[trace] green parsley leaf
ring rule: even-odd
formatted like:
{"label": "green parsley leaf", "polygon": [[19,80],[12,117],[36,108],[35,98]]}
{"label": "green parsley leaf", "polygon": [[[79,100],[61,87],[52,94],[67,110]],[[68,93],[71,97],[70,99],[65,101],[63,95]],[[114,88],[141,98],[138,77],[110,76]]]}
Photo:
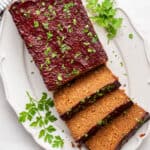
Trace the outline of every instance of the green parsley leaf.
{"label": "green parsley leaf", "polygon": [[53,52],[51,56],[53,57],[51,58],[56,58],[57,57],[57,53],[55,52]]}
{"label": "green parsley leaf", "polygon": [[51,62],[49,57],[47,57],[45,61],[46,65],[49,65]]}
{"label": "green parsley leaf", "polygon": [[36,121],[34,122],[33,122],[29,125],[32,127],[37,127],[38,126],[38,122]]}
{"label": "green parsley leaf", "polygon": [[39,15],[40,15],[41,11],[40,13],[40,10],[36,10],[36,14]]}
{"label": "green parsley leaf", "polygon": [[61,147],[62,148],[64,144],[64,142],[60,136],[55,136],[55,139],[52,146],[55,148]]}
{"label": "green parsley leaf", "polygon": [[127,36],[131,39],[133,39],[133,34],[131,33]]}
{"label": "green parsley leaf", "polygon": [[75,19],[73,19],[73,24],[76,25],[77,24],[77,20]]}
{"label": "green parsley leaf", "polygon": [[68,50],[71,50],[71,47],[70,46],[66,44],[62,44],[61,46],[61,50],[63,53]]}
{"label": "green parsley leaf", "polygon": [[92,43],[96,43],[98,40],[98,38],[96,34],[93,38],[92,36]]}
{"label": "green parsley leaf", "polygon": [[63,26],[60,24],[57,25],[58,29],[58,30],[63,31]]}
{"label": "green parsley leaf", "polygon": [[51,125],[47,127],[47,131],[50,133],[55,132],[57,130]]}
{"label": "green parsley leaf", "polygon": [[68,27],[68,31],[70,34],[73,30],[71,26],[72,25],[68,25],[67,29]]}
{"label": "green parsley leaf", "polygon": [[88,33],[89,31],[89,29],[86,25],[85,28],[83,30],[84,33]]}
{"label": "green parsley leaf", "polygon": [[81,56],[81,52],[77,52],[75,55],[75,58],[79,58],[77,57]]}
{"label": "green parsley leaf", "polygon": [[34,21],[34,27],[37,28],[39,27],[39,22],[38,21]]}
{"label": "green parsley leaf", "polygon": [[56,16],[56,11],[54,10],[52,5],[49,5],[48,8],[49,12],[54,16],[52,17]]}
{"label": "green parsley leaf", "polygon": [[29,103],[27,103],[25,107],[25,111],[21,112],[19,115],[19,122],[22,123],[26,122],[27,121],[29,122],[31,127],[34,128],[40,128],[39,134],[38,137],[43,139],[46,142],[52,145],[53,148],[62,148],[64,144],[63,139],[58,135],[53,135],[53,134],[56,130],[54,126],[50,123],[52,123],[58,119],[52,114],[50,108],[54,106],[53,100],[49,97],[48,97],[47,93],[43,92],[41,97],[40,100],[38,100],[34,99],[27,91],[28,100],[29,98]]}
{"label": "green parsley leaf", "polygon": [[42,23],[42,24],[44,28],[45,29],[49,29],[49,25],[47,21],[46,23]]}
{"label": "green parsley leaf", "polygon": [[86,46],[91,45],[89,44],[91,43],[87,42],[82,43]]}
{"label": "green parsley leaf", "polygon": [[19,121],[20,123],[24,123],[27,119],[28,115],[28,113],[24,111],[25,112],[21,112],[19,115]]}
{"label": "green parsley leaf", "polygon": [[47,47],[45,51],[44,52],[45,56],[48,56],[49,55],[49,51],[50,53],[52,49],[50,48],[52,47]]}
{"label": "green parsley leaf", "polygon": [[53,36],[53,35],[50,31],[46,33],[47,35],[47,39],[50,40]]}
{"label": "green parsley leaf", "polygon": [[59,73],[57,76],[57,79],[60,81],[62,81],[62,74]]}
{"label": "green parsley leaf", "polygon": [[81,72],[80,71],[74,68],[72,72],[73,75],[77,75]]}
{"label": "green parsley leaf", "polygon": [[48,9],[50,12],[53,10],[53,6],[51,5],[50,6],[49,4]]}
{"label": "green parsley leaf", "polygon": [[42,2],[41,5],[44,6],[45,6],[45,2]]}
{"label": "green parsley leaf", "polygon": [[43,137],[45,134],[45,130],[42,129],[39,134],[39,138]]}
{"label": "green parsley leaf", "polygon": [[95,53],[96,51],[96,50],[92,48],[88,48],[87,52],[88,51],[90,53]]}
{"label": "green parsley leaf", "polygon": [[69,13],[70,11],[70,7],[71,9],[74,5],[74,3],[72,2],[68,2],[70,3],[65,4],[63,10],[64,12]]}
{"label": "green parsley leaf", "polygon": [[122,18],[116,18],[116,14],[117,10],[114,7],[114,2],[111,0],[103,0],[103,2],[101,4],[97,1],[99,0],[87,0],[87,7],[90,11],[92,15],[91,19],[106,30],[107,32],[107,36],[109,40],[113,39],[116,35],[119,28],[121,27],[122,23]]}

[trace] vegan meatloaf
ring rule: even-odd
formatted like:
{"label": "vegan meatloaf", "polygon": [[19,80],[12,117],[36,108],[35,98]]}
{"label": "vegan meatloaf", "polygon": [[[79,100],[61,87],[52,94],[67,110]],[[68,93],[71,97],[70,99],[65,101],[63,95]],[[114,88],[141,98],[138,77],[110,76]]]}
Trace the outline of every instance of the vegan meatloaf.
{"label": "vegan meatloaf", "polygon": [[101,127],[102,123],[102,122],[106,122],[113,118],[117,115],[123,111],[127,108],[131,106],[133,103],[122,90],[116,90],[106,95],[102,98],[97,100],[94,104],[88,106],[83,110],[75,114],[70,120],[66,121],[66,123],[71,132],[72,135],[77,142],[81,142],[85,141],[88,137],[94,133]]}
{"label": "vegan meatloaf", "polygon": [[55,106],[57,110],[62,118],[62,119],[66,120],[70,118],[77,112],[81,110],[88,105],[94,103],[97,99],[97,98],[101,97],[107,93],[112,91],[120,86],[120,84],[118,80],[107,67],[107,66],[104,65],[91,71],[85,75],[81,76],[80,78],[76,80],[71,84],[69,86],[65,86],[55,92],[54,96],[54,100]]}
{"label": "vegan meatloaf", "polygon": [[86,144],[89,149],[90,150],[119,150],[124,143],[128,141],[128,140],[142,124],[150,118],[149,113],[145,112],[142,108],[135,104],[118,117],[113,120],[109,123],[100,129],[95,135],[91,137],[87,140]]}
{"label": "vegan meatloaf", "polygon": [[46,85],[49,90],[53,90],[82,74],[102,64],[106,63],[107,57],[102,45],[99,40],[89,19],[86,11],[82,4],[81,0],[27,0],[21,1],[14,2],[10,8],[10,12],[17,27],[19,32],[23,39],[29,52],[32,56],[35,63],[39,69],[42,76]]}

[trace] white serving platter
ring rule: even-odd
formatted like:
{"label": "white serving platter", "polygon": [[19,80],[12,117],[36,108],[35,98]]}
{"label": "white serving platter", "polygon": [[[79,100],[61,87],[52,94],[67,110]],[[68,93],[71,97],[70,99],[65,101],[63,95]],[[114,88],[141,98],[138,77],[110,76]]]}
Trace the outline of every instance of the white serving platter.
{"label": "white serving platter", "polygon": [[[123,18],[123,25],[118,34],[116,38],[108,44],[105,31],[96,25],[94,24],[95,29],[108,55],[109,59],[108,65],[112,70],[119,78],[122,84],[122,88],[126,90],[130,97],[148,111],[150,112],[150,105],[149,101],[150,93],[150,65],[148,60],[147,51],[144,40],[134,28],[127,15],[120,9],[118,9],[118,15]],[[7,99],[13,110],[14,110],[18,116],[20,112],[24,110],[25,104],[29,101],[26,95],[26,91],[29,91],[32,96],[39,98],[43,92],[47,92],[51,97],[53,93],[48,91],[45,86],[39,72],[34,63],[30,63],[31,59],[32,59],[24,45],[24,44],[18,33],[16,28],[8,11],[6,11],[3,18],[2,23],[0,30],[1,31],[0,40],[0,72],[3,82]],[[53,124],[57,129],[56,133],[63,137],[65,142],[64,146],[61,150],[75,150],[79,148],[75,147],[73,148],[71,143],[73,140],[70,134],[63,121],[59,118],[57,113],[55,109],[52,109],[52,111],[59,119]],[[134,150],[138,148],[143,140],[149,134],[150,130],[150,123],[148,122],[129,140],[130,141],[121,148],[124,150]],[[40,146],[47,150],[54,150],[49,144],[43,142],[43,140],[38,138],[39,129],[34,129],[30,127],[28,122],[23,124],[25,128],[39,145]],[[134,35],[134,39],[129,39],[128,35],[131,33]],[[147,134],[141,138],[139,135],[143,133]],[[84,146],[82,149],[83,150],[87,149]],[[34,71],[34,74],[30,73]],[[62,132],[63,129],[66,132]]]}

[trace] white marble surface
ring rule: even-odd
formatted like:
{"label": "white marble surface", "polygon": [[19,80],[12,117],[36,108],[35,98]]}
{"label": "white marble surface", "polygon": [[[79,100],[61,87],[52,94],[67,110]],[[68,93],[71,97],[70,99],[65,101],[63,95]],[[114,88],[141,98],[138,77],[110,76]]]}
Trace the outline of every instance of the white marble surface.
{"label": "white marble surface", "polygon": [[[15,114],[8,104],[5,98],[3,87],[0,78],[0,150],[42,150],[40,147],[36,145],[34,141],[22,127],[22,126],[17,123],[17,118]],[[132,21],[138,30],[145,38],[150,44],[150,21],[149,17],[150,13],[150,1],[148,0],[117,0],[119,6],[123,8],[128,14],[132,20]],[[149,150],[150,144],[150,135],[143,143],[139,149],[140,150]]]}

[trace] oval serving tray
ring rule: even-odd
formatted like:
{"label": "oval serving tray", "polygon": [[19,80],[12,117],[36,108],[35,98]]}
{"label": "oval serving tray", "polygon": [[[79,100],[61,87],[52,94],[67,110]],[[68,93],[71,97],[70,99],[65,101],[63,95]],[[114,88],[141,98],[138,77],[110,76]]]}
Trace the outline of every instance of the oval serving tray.
{"label": "oval serving tray", "polygon": [[[148,111],[150,111],[150,104],[148,99],[150,95],[150,85],[149,81],[150,73],[150,66],[148,62],[144,40],[142,38],[134,28],[128,17],[120,8],[117,14],[123,18],[123,25],[118,34],[116,38],[108,44],[105,31],[96,25],[94,24],[95,29],[97,33],[107,52],[109,59],[108,65],[112,70],[119,78],[123,86],[122,86],[134,101],[138,103]],[[23,110],[25,105],[28,101],[26,95],[26,91],[29,91],[32,96],[36,97],[40,97],[42,92],[47,92],[50,97],[54,93],[48,92],[43,82],[39,72],[34,63],[30,63],[31,59],[32,59],[24,45],[22,40],[19,35],[10,15],[8,11],[6,11],[3,18],[1,27],[0,48],[0,71],[5,89],[6,97],[9,103],[17,115]],[[51,110],[59,119],[53,124],[57,129],[56,135],[57,133],[64,138],[65,144],[62,150],[73,150],[78,149],[77,147],[73,148],[71,143],[72,139],[69,132],[64,123],[59,117],[55,109]],[[150,125],[148,121],[131,139],[128,143],[124,145],[122,149],[127,150],[134,150],[138,148],[145,137],[147,136],[150,131]],[[22,124],[27,131],[31,134],[34,139],[39,145],[45,149],[50,150],[54,150],[49,144],[45,143],[40,139],[38,139],[38,135],[39,129],[32,129],[29,125],[29,123]],[[134,37],[131,41],[128,36],[129,33],[133,33]],[[142,139],[139,135],[142,133],[147,133]],[[62,130],[66,131],[63,134]],[[82,150],[86,149],[84,146]],[[34,71],[34,74],[30,73]]]}

